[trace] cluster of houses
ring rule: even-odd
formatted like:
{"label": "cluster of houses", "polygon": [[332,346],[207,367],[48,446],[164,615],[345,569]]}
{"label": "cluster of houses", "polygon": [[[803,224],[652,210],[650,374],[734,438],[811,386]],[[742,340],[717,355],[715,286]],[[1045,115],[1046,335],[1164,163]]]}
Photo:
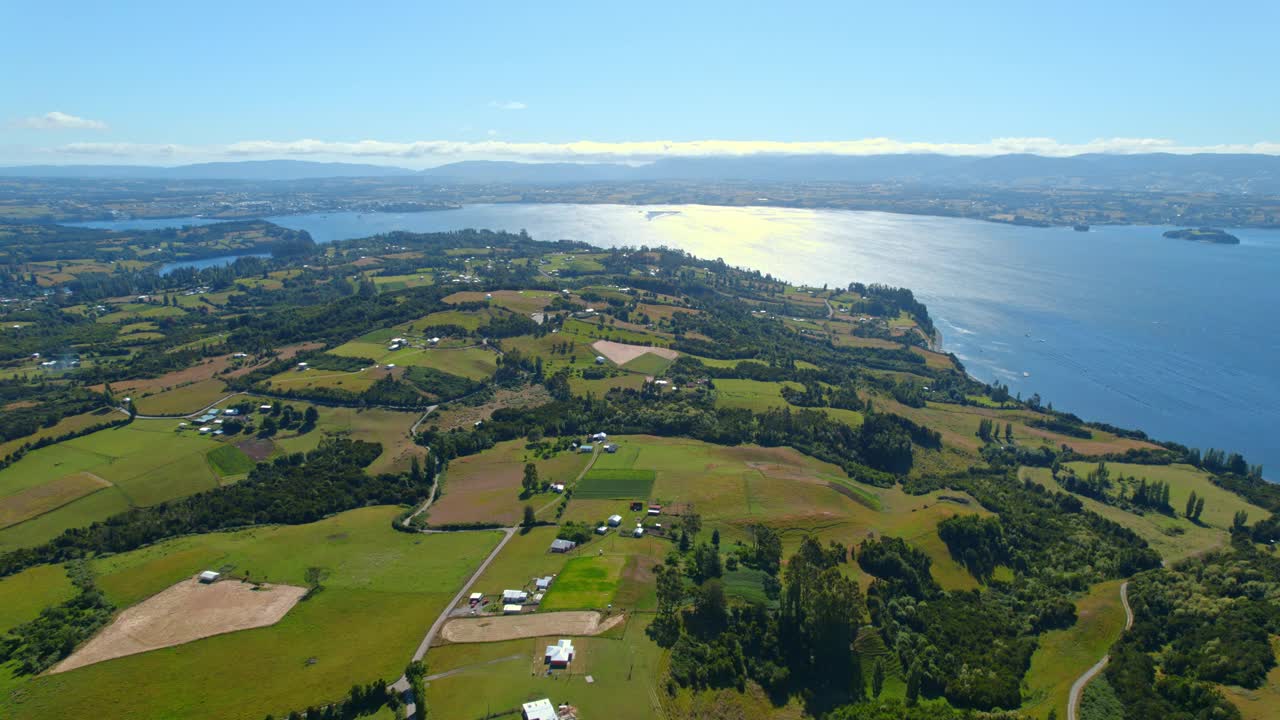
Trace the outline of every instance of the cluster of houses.
{"label": "cluster of houses", "polygon": [[607,442],[608,436],[606,432],[598,432],[591,435],[587,442],[577,445],[577,452],[587,454],[595,452],[595,443],[602,443],[601,448],[605,453],[613,454],[617,452],[618,448],[616,444]]}
{"label": "cluster of houses", "polygon": [[[595,532],[599,536],[607,536],[609,529],[618,528],[618,533],[626,532],[622,527],[622,515],[609,515]],[[630,530],[631,537],[643,539],[646,529],[643,521],[636,520],[636,527]],[[649,505],[649,509],[644,514],[650,518],[655,516],[662,515],[662,505]],[[631,502],[631,511],[644,510],[644,502]],[[649,529],[657,530],[658,534],[662,533],[662,523],[654,523]]]}
{"label": "cluster of houses", "polygon": [[[502,592],[501,599],[501,607],[503,615],[514,615],[522,613],[526,605],[537,605],[541,603],[544,596],[554,581],[555,575],[537,577],[532,580],[533,592],[523,589],[507,589]],[[485,603],[484,594],[477,591],[469,596],[469,606],[474,614],[481,610]]]}
{"label": "cluster of houses", "polygon": [[[239,416],[239,410],[232,408],[224,410],[214,408],[209,410],[203,415],[193,420],[198,427],[199,434],[221,435],[225,433],[218,426],[222,425],[226,418],[233,418]],[[179,423],[179,429],[187,428],[187,422]],[[268,410],[272,407],[268,405],[263,407]]]}

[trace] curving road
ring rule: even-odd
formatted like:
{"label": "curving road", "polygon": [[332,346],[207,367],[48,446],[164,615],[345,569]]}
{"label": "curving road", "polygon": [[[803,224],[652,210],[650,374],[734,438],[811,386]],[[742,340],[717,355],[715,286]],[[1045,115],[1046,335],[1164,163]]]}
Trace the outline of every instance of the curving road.
{"label": "curving road", "polygon": [[[503,529],[504,537],[479,566],[437,618],[420,643],[412,658],[415,661],[422,660],[437,635],[454,610],[468,593],[474,584],[513,536],[517,528],[513,527]],[[408,678],[403,675],[389,687],[395,692],[402,695],[410,690]],[[406,717],[412,718],[416,712],[415,703],[408,703],[406,707]]]}
{"label": "curving road", "polygon": [[[1075,681],[1070,692],[1067,716],[1067,720],[1078,720],[1079,707],[1083,692],[1088,683],[1105,668],[1109,661],[1109,655],[1104,655],[1099,661]],[[1120,588],[1120,593],[1122,602],[1126,615],[1125,631],[1129,630],[1133,624],[1134,616],[1128,600],[1128,590],[1129,582],[1125,581]]]}

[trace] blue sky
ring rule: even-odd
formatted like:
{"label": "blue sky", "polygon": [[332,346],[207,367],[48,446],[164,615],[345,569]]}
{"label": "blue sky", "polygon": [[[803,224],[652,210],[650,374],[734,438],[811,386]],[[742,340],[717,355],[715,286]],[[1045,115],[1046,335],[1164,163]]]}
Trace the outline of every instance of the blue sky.
{"label": "blue sky", "polygon": [[670,154],[812,151],[859,152],[918,150],[983,153],[1022,149],[1043,152],[1221,149],[1280,152],[1280,57],[1274,49],[1280,2],[875,3],[835,2],[745,3],[285,3],[94,3],[11,0],[0,5],[0,68],[0,163],[144,162],[170,164],[216,158],[302,157],[423,166],[476,157],[523,159],[644,159]]}

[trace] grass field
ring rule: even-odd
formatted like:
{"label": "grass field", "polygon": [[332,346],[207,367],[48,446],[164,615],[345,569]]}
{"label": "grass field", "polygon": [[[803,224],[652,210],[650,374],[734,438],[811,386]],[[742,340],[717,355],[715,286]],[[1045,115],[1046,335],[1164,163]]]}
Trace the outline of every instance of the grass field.
{"label": "grass field", "polygon": [[1066,718],[1068,697],[1072,683],[1104,655],[1123,632],[1125,617],[1119,590],[1122,581],[1116,580],[1095,585],[1076,602],[1077,622],[1071,628],[1050,631],[1041,636],[1039,647],[1033,655],[1030,668],[1024,680],[1024,701],[1021,712],[1037,720],[1044,720],[1052,709],[1059,718]]}
{"label": "grass field", "polygon": [[[304,452],[314,449],[326,437],[343,437],[382,444],[383,452],[367,469],[372,473],[408,471],[412,457],[425,458],[426,450],[415,444],[408,434],[410,427],[421,417],[421,413],[373,409],[362,409],[315,406],[320,415],[316,428],[307,434],[299,435],[287,432],[276,436],[273,440],[286,452]],[[289,401],[298,411],[304,411],[309,403]]]}
{"label": "grass field", "polygon": [[[551,291],[531,290],[518,291],[508,290],[499,290],[491,293],[492,297],[488,301],[492,305],[505,308],[521,314],[527,314],[540,311],[556,297],[557,293]],[[467,302],[482,302],[486,300],[484,292],[463,291],[442,298],[444,302],[452,304]]]}
{"label": "grass field", "polygon": [[254,468],[254,462],[242,451],[233,445],[221,445],[207,452],[206,456],[210,465],[219,476],[225,478],[231,476],[245,474]]}
{"label": "grass field", "polygon": [[633,468],[593,468],[583,478],[574,490],[574,498],[587,499],[635,499],[644,500],[651,497],[655,476],[654,470]]}
{"label": "grass field", "polygon": [[[705,535],[718,528],[726,551],[736,542],[750,542],[752,524],[764,523],[781,531],[785,553],[792,553],[806,534],[814,534],[824,543],[831,539],[854,546],[872,533],[903,537],[932,557],[934,577],[947,589],[971,589],[979,586],[969,573],[952,559],[936,532],[936,524],[956,513],[989,514],[974,502],[963,504],[938,500],[940,494],[964,499],[963,494],[949,491],[909,497],[899,487],[884,489],[855,484],[838,468],[788,449],[751,446],[724,447],[686,439],[622,435],[611,439],[619,444],[618,454],[600,454],[591,472],[619,469],[644,469],[656,472],[652,498],[664,504],[664,515],[657,519],[666,523],[668,514],[691,510],[702,515]],[[599,500],[583,498],[576,490],[563,519],[594,523],[613,513],[622,514],[626,523],[634,521],[626,500]]]}
{"label": "grass field", "polygon": [[537,527],[524,534],[516,534],[480,577],[473,587],[473,591],[482,592],[491,598],[499,596],[504,589],[531,588],[533,578],[559,574],[573,555],[569,553],[552,553],[547,549],[558,533],[557,527]]}
{"label": "grass field", "polygon": [[[1189,465],[1177,464],[1164,466],[1142,465],[1119,463],[1107,463],[1113,483],[1121,476],[1164,482],[1170,484],[1170,503],[1176,512],[1182,514],[1191,491],[1205,498],[1204,512],[1200,519],[1203,524],[1229,531],[1236,511],[1246,511],[1252,521],[1268,517],[1270,513],[1249,503],[1239,496],[1213,484],[1209,475]],[[1081,477],[1085,477],[1097,464],[1077,462],[1067,464]]]}
{"label": "grass field", "polygon": [[674,361],[652,353],[646,353],[624,364],[622,367],[628,371],[650,375],[657,375],[663,372],[671,366]]}
{"label": "grass field", "polygon": [[204,455],[217,445],[208,438],[175,433],[176,420],[137,420],[126,426],[103,430],[31,452],[20,461],[0,471],[0,508],[0,513],[24,519],[0,531],[0,551],[41,543],[69,528],[83,526],[135,506],[150,505],[218,487],[218,478]]}
{"label": "grass field", "polygon": [[589,460],[588,456],[567,452],[561,453],[548,460],[540,460],[524,449],[525,441],[518,440],[500,443],[482,453],[452,460],[445,474],[442,494],[427,513],[431,525],[466,522],[497,522],[511,525],[519,521],[526,502],[536,508],[554,501],[557,496],[552,494],[540,495],[525,501],[519,499],[524,463],[533,461],[538,469],[540,480],[546,482],[573,482]]}
{"label": "grass field", "polygon": [[211,378],[148,396],[134,399],[134,404],[139,414],[146,415],[182,415],[196,412],[210,405],[228,394],[225,384],[220,380]]}
{"label": "grass field", "polygon": [[62,565],[43,565],[28,569],[0,580],[0,635],[19,624],[33,620],[44,608],[71,598],[76,593]]}
{"label": "grass field", "polygon": [[[1172,563],[1187,557],[1226,545],[1229,540],[1228,532],[1206,525],[1198,525],[1181,516],[1173,517],[1153,512],[1142,515],[1137,515],[1087,497],[1076,495],[1086,509],[1129,528],[1140,536],[1168,562]],[[1020,468],[1020,477],[1032,480],[1051,490],[1062,491],[1061,486],[1052,479],[1049,468]],[[1231,496],[1241,503],[1245,502],[1236,496]],[[1209,504],[1207,500],[1205,513],[1209,512]]]}
{"label": "grass field", "polygon": [[[433,717],[466,719],[482,717],[489,713],[513,710],[518,718],[520,703],[549,696],[553,703],[571,702],[584,718],[609,718],[613,720],[646,720],[663,715],[657,696],[665,652],[644,635],[644,618],[630,617],[620,633],[611,632],[602,637],[574,638],[576,657],[569,670],[546,677],[541,657],[545,647],[559,639],[554,637],[481,644],[447,645],[430,649],[427,659],[430,674],[448,674],[428,683],[427,696]],[[592,683],[584,681],[587,674],[592,675]]]}
{"label": "grass field", "polygon": [[803,390],[801,384],[792,382],[781,383],[736,379],[720,379],[715,381],[716,407],[743,408],[758,412],[772,408],[779,408],[787,405],[781,394],[782,387],[787,384],[797,390]]}
{"label": "grass field", "polygon": [[556,578],[541,605],[542,611],[595,609],[603,610],[611,603],[617,591],[620,578],[626,559],[623,555],[610,554],[604,555],[576,557],[568,561],[563,570]]}
{"label": "grass field", "polygon": [[253,720],[335,700],[353,683],[396,678],[428,627],[466,577],[497,542],[499,533],[418,536],[395,532],[389,525],[399,508],[377,507],[348,512],[311,525],[262,528],[181,538],[95,562],[101,589],[120,607],[131,605],[202,569],[214,568],[276,582],[304,585],[307,567],[324,567],[329,573],[324,590],[296,607],[277,625],[202,639],[188,644],[127,657],[63,673],[24,680],[17,691],[0,694],[0,716],[17,719],[92,715],[104,718],[223,718]]}
{"label": "grass field", "polygon": [[358,340],[346,343],[332,350],[333,354],[349,357],[361,357],[371,359],[377,364],[386,365],[433,367],[442,371],[480,381],[491,376],[497,366],[497,354],[480,347],[452,348],[422,348],[408,347],[390,352],[382,342],[375,343]]}

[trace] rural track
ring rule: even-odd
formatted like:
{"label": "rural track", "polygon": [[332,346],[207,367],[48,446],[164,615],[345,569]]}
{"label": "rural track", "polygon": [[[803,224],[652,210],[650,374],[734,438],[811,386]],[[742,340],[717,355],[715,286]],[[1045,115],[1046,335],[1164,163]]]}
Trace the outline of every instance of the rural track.
{"label": "rural track", "polygon": [[[454,609],[468,593],[474,584],[513,536],[517,527],[503,528],[504,537],[479,566],[437,618],[426,634],[412,657],[413,662],[424,658],[431,644],[440,630],[450,617]],[[403,675],[389,687],[394,692],[402,695],[410,689],[407,677]],[[415,717],[416,706],[413,702],[406,705],[406,717]]]}
{"label": "rural track", "polygon": [[[594,450],[589,462],[574,480],[569,487],[574,488],[590,470],[594,465],[600,454],[599,450]],[[562,501],[562,496],[558,496],[535,511],[535,515],[539,514],[548,508]]]}
{"label": "rural track", "polygon": [[[1070,693],[1067,711],[1067,720],[1078,720],[1079,714],[1079,707],[1084,689],[1091,680],[1106,667],[1109,661],[1109,654],[1103,656],[1095,665],[1090,668],[1073,683]],[[1128,631],[1132,626],[1134,617],[1128,598],[1128,590],[1129,582],[1125,581],[1120,588],[1120,594],[1126,617],[1124,630]]]}

